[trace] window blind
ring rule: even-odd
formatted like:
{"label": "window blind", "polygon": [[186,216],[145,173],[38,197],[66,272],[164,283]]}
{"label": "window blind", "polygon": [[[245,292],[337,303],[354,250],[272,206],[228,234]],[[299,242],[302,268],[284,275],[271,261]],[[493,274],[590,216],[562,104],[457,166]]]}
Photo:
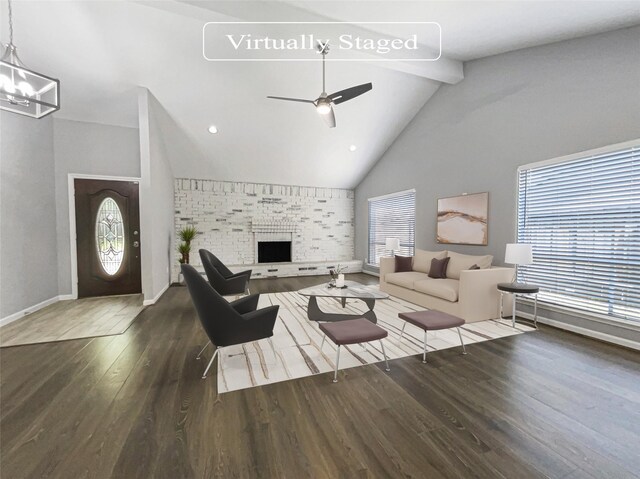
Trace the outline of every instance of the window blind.
{"label": "window blind", "polygon": [[627,320],[640,323],[640,142],[637,146],[560,163],[519,169],[517,236],[518,242],[533,244],[534,264],[519,268],[519,281],[540,285],[539,301],[604,315],[616,320]]}
{"label": "window blind", "polygon": [[414,255],[415,239],[415,190],[410,190],[379,197],[369,199],[369,249],[368,262],[373,265],[379,265],[379,258],[392,253],[385,249],[386,238],[398,238],[400,242],[400,250],[395,251],[396,254],[410,256]]}

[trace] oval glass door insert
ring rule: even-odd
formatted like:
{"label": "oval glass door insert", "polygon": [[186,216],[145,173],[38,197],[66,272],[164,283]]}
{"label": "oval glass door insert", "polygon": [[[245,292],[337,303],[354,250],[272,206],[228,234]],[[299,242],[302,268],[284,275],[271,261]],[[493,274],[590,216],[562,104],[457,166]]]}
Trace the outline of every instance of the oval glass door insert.
{"label": "oval glass door insert", "polygon": [[97,212],[96,223],[96,244],[97,254],[103,269],[109,275],[115,275],[121,267],[124,255],[125,237],[123,220],[121,212],[117,204],[113,199],[108,197],[103,200]]}

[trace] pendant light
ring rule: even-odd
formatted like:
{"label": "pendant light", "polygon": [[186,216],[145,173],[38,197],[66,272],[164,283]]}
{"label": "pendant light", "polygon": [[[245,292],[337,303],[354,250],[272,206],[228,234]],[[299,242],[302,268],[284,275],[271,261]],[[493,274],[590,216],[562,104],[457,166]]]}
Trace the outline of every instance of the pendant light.
{"label": "pendant light", "polygon": [[60,109],[60,100],[59,96],[60,84],[58,80],[30,70],[26,68],[18,56],[16,47],[13,43],[13,28],[11,0],[8,0],[9,41],[7,45],[2,44],[4,51],[3,55],[0,59],[0,109],[39,119]]}

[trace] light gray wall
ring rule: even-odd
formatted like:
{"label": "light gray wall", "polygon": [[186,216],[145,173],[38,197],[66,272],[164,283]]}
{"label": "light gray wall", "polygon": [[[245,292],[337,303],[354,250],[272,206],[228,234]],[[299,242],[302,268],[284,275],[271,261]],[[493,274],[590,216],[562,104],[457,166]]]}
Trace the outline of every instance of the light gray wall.
{"label": "light gray wall", "polygon": [[140,177],[140,149],[138,129],[116,126],[59,119],[55,118],[53,127],[54,135],[57,234],[58,282],[60,295],[72,294],[69,209],[68,174],[79,174],[130,177]]}
{"label": "light gray wall", "polygon": [[53,143],[53,120],[51,116],[38,120],[2,111],[0,118],[0,319],[58,296],[56,249],[56,212]]}
{"label": "light gray wall", "polygon": [[171,282],[171,265],[175,260],[174,236],[175,232],[174,223],[175,218],[174,195],[174,177],[172,171],[170,158],[165,139],[165,131],[160,127],[159,119],[168,114],[154,96],[150,94],[151,144],[151,169],[152,193],[154,212],[154,224],[153,253],[156,266],[153,273],[154,279],[154,290],[156,294]]}
{"label": "light gray wall", "polygon": [[141,163],[141,186],[140,190],[141,206],[142,284],[145,302],[153,301],[170,283],[170,266],[174,260],[174,179],[170,164],[170,160],[164,140],[164,135],[158,119],[167,113],[147,88],[140,88],[139,100],[140,141]]}
{"label": "light gray wall", "polygon": [[517,166],[634,139],[640,138],[640,28],[633,28],[504,54],[466,63],[464,80],[456,85],[442,85],[356,189],[356,257],[361,260],[367,256],[367,198],[416,187],[417,204],[416,245],[420,248],[439,248],[435,240],[436,198],[476,192],[490,191],[489,246],[450,246],[449,249],[472,254],[493,254],[500,263],[504,257],[504,244],[514,240],[516,179]]}
{"label": "light gray wall", "polygon": [[416,187],[417,203],[416,246],[427,249],[445,249],[435,241],[436,198],[468,193],[488,191],[490,198],[488,247],[448,245],[447,249],[470,254],[494,254],[497,263],[503,262],[505,244],[515,239],[515,220],[516,171],[519,165],[640,138],[640,26],[617,31],[499,55],[465,63],[465,80],[456,85],[442,85],[356,189],[356,257],[361,260],[367,257],[367,198]]}

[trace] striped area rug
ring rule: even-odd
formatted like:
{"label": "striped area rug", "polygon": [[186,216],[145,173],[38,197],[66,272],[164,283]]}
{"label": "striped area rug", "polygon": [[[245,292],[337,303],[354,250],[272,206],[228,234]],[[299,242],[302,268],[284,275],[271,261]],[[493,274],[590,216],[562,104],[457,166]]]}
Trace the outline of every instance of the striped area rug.
{"label": "striped area rug", "polygon": [[[224,348],[218,366],[218,392],[222,393],[247,388],[333,371],[337,347],[328,339],[321,350],[323,334],[318,328],[317,323],[309,321],[306,313],[307,299],[295,292],[261,294],[259,308],[274,304],[280,304],[279,315],[272,337],[251,343]],[[389,359],[393,359],[422,354],[423,342],[423,331],[408,323],[403,339],[399,341],[399,335],[404,322],[397,317],[399,312],[422,310],[424,308],[394,297],[377,301],[374,310],[378,318],[378,324],[390,333],[383,341]],[[512,329],[510,320],[489,320],[466,324],[461,330],[465,344],[469,344],[533,331],[534,327],[518,324]],[[378,341],[363,346],[357,345],[346,346],[341,349],[340,370],[384,361]],[[460,346],[456,329],[428,332],[428,352],[443,349]],[[357,314],[368,310],[362,301],[349,299],[345,309],[334,298],[318,298],[318,304],[323,311]]]}

